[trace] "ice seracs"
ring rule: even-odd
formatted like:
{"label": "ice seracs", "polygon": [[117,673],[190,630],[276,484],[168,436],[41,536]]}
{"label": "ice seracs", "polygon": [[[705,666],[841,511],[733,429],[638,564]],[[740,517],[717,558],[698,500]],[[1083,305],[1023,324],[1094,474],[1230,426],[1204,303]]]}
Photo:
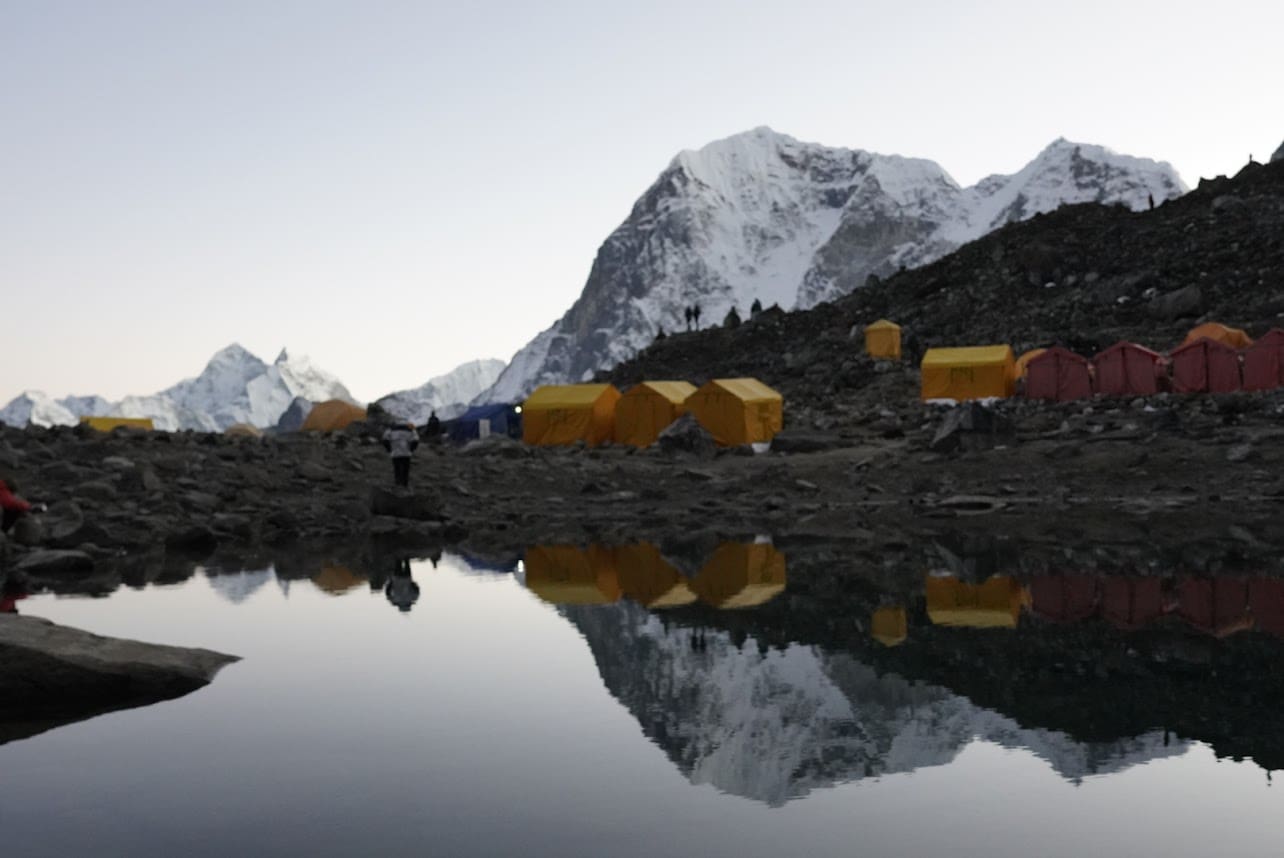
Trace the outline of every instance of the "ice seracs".
{"label": "ice seracs", "polygon": [[73,425],[79,421],[77,415],[60,403],[41,391],[27,390],[9,402],[0,412],[0,422],[12,426],[21,427],[29,424],[44,427],[59,425]]}
{"label": "ice seracs", "polygon": [[812,307],[863,286],[870,275],[887,276],[900,268],[924,265],[1004,224],[1079,201],[1122,204],[1138,210],[1184,193],[1186,187],[1170,165],[1062,139],[1055,141],[1015,175],[993,175],[969,188],[961,188],[943,168],[931,161],[805,143],[762,127],[677,155],[599,249],[582,294],[562,318],[518,352],[493,386],[478,401],[516,401],[540,384],[579,381],[629,358],[651,343],[660,329],[670,332],[685,329],[684,308],[700,305],[702,326],[718,324],[733,305],[743,316],[754,300],[788,309]]}

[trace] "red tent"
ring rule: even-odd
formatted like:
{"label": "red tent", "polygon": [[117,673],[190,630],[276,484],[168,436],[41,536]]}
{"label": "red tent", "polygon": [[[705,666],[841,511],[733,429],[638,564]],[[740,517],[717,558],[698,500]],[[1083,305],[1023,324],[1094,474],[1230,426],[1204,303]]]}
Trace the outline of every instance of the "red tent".
{"label": "red tent", "polygon": [[1092,397],[1091,364],[1086,358],[1060,347],[1051,347],[1029,361],[1026,368],[1025,396],[1032,398],[1065,401]]}
{"label": "red tent", "polygon": [[1095,368],[1095,391],[1106,396],[1127,396],[1150,395],[1158,392],[1158,381],[1161,356],[1157,353],[1134,343],[1121,341],[1096,355],[1093,361]]}
{"label": "red tent", "polygon": [[1249,588],[1249,602],[1252,610],[1255,626],[1276,637],[1284,637],[1284,580],[1262,578],[1251,581]]}
{"label": "red tent", "polygon": [[1248,581],[1243,578],[1220,577],[1212,579],[1191,577],[1180,580],[1178,587],[1178,614],[1197,629],[1221,638],[1253,626],[1253,620],[1249,613],[1249,594]]}
{"label": "red tent", "polygon": [[1169,356],[1172,367],[1173,392],[1184,393],[1227,393],[1240,390],[1241,383],[1238,352],[1231,347],[1210,338],[1201,338],[1174,349]]}
{"label": "red tent", "polygon": [[1035,577],[1030,584],[1031,610],[1040,617],[1058,623],[1070,623],[1082,621],[1090,617],[1096,612],[1098,600],[1098,580],[1090,575],[1046,575]]}
{"label": "red tent", "polygon": [[1137,630],[1160,617],[1164,612],[1163,581],[1157,578],[1133,578],[1109,577],[1103,582],[1102,614],[1105,619],[1117,628],[1127,631]]}
{"label": "red tent", "polygon": [[1274,389],[1284,384],[1284,330],[1276,328],[1270,331],[1242,352],[1243,358],[1243,389],[1252,391]]}

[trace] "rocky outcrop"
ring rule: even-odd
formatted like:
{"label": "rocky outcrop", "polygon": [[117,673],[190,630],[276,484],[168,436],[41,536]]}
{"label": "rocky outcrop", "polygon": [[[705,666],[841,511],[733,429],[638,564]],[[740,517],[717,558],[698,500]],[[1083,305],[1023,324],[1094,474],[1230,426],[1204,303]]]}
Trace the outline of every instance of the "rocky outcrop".
{"label": "rocky outcrop", "polygon": [[111,711],[136,707],[181,696],[208,684],[221,668],[239,659],[207,650],[158,645],[101,636],[59,625],[40,618],[14,615],[0,615],[0,744],[33,735],[63,724],[81,720]]}

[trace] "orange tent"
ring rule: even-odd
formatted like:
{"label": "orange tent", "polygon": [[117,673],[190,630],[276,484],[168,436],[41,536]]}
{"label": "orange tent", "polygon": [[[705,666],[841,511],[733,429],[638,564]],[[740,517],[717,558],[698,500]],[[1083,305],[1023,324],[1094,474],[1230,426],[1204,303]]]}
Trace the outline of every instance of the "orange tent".
{"label": "orange tent", "polygon": [[701,387],[686,400],[685,406],[720,445],[731,446],[770,441],[783,425],[783,400],[779,393],[756,379],[751,378],[714,379]]}
{"label": "orange tent", "polygon": [[526,444],[546,446],[571,444],[581,440],[592,447],[610,440],[613,432],[616,405],[620,397],[618,390],[610,384],[578,384],[574,385],[546,385],[538,388],[523,402],[522,415],[523,439]]}
{"label": "orange tent", "polygon": [[720,545],[695,578],[691,587],[701,600],[714,607],[724,609],[736,609],[758,606],[772,599],[786,588],[786,565],[784,556],[768,543],[727,543]]}
{"label": "orange tent", "polygon": [[1243,329],[1229,327],[1220,323],[1208,322],[1197,326],[1189,331],[1182,345],[1191,343],[1201,338],[1207,338],[1215,340],[1234,349],[1243,349],[1252,345],[1253,341]]}
{"label": "orange tent", "polygon": [[332,399],[315,405],[302,424],[300,431],[334,432],[343,430],[353,423],[365,420],[367,415],[364,409],[342,400]]}
{"label": "orange tent", "polygon": [[644,448],[654,443],[661,432],[685,412],[685,402],[697,389],[686,381],[654,381],[637,384],[625,393],[615,404],[614,427],[614,441]]}
{"label": "orange tent", "polygon": [[646,607],[654,609],[682,606],[695,601],[697,597],[690,587],[686,578],[664,558],[657,547],[649,542],[619,547],[615,551],[615,560],[621,590],[626,597]]}
{"label": "orange tent", "polygon": [[618,574],[611,551],[598,545],[583,549],[573,546],[536,546],[527,550],[524,559],[527,588],[545,601],[556,604],[571,604],[582,605],[611,603],[620,599],[621,591]]}
{"label": "orange tent", "polygon": [[897,360],[901,359],[901,326],[885,319],[880,319],[864,328],[866,351],[868,355],[874,358]]}

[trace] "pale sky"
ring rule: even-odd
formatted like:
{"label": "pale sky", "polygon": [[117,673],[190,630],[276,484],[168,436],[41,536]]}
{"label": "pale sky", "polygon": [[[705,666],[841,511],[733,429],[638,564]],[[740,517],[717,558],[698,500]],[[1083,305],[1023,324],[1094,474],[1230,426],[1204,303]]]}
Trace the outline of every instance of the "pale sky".
{"label": "pale sky", "polygon": [[146,395],[199,372],[212,352],[236,340],[270,362],[281,347],[309,355],[364,400],[420,383],[474,357],[508,357],[564,312],[580,292],[597,248],[676,153],[762,124],[809,142],[934,159],[965,185],[991,172],[1014,172],[1058,136],[1171,162],[1189,184],[1267,157],[1283,141],[1284,2],[1244,2],[831,0],[496,2],[0,0],[0,317],[5,322],[0,405],[29,387],[53,394]]}

